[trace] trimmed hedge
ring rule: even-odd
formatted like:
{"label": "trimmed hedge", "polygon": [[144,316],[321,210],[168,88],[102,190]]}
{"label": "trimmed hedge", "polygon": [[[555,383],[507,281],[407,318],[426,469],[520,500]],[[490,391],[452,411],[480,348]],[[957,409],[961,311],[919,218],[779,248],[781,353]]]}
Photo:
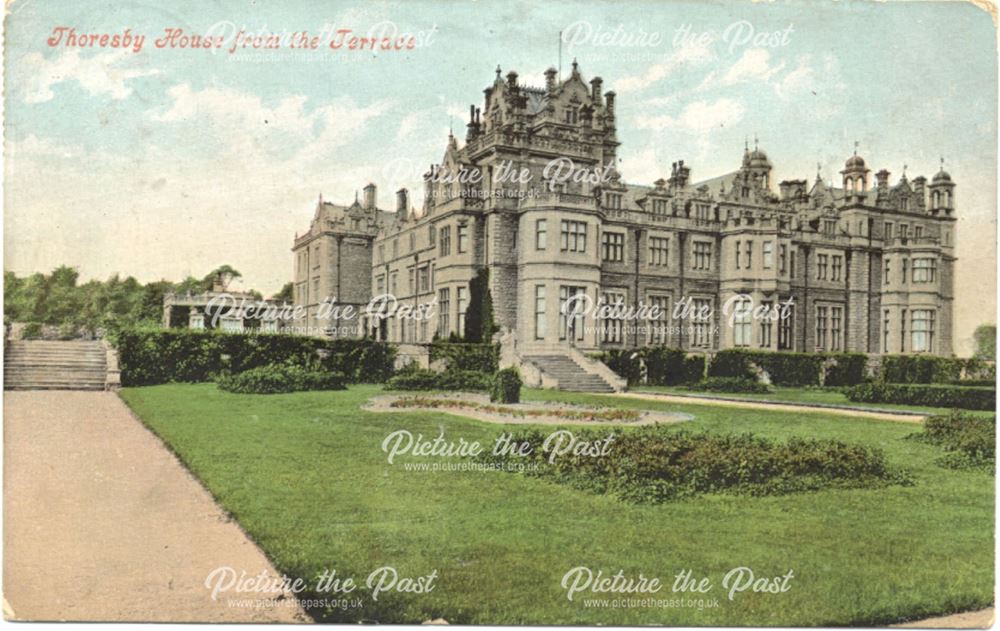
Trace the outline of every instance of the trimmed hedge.
{"label": "trimmed hedge", "polygon": [[717,352],[709,367],[709,375],[715,377],[758,379],[756,367],[766,372],[774,385],[795,387],[820,385],[841,386],[855,385],[864,382],[867,357],[860,353],[807,353],[754,351],[742,349],[728,349]]}
{"label": "trimmed hedge", "polygon": [[331,340],[295,335],[256,333],[227,333],[214,330],[164,329],[135,329],[120,331],[116,337],[123,386],[140,386],[174,382],[198,382],[211,381],[218,375],[240,372],[274,364],[292,364],[332,373],[341,373],[349,383],[382,383],[392,375],[396,349],[389,344],[365,339],[355,340]]}
{"label": "trimmed hedge", "polygon": [[996,405],[996,388],[981,388],[924,384],[915,385],[909,384],[890,384],[878,382],[872,382],[859,385],[846,389],[845,393],[849,400],[856,402],[868,402],[975,410],[994,410]]}
{"label": "trimmed hedge", "polygon": [[[891,485],[911,485],[913,480],[906,471],[890,466],[880,448],[846,444],[837,440],[792,438],[782,443],[749,434],[694,433],[662,426],[646,426],[627,430],[582,430],[573,432],[580,443],[609,447],[599,455],[588,452],[568,453],[551,458],[544,446],[550,432],[535,430],[519,431],[512,436],[510,444],[517,447],[499,454],[484,452],[475,457],[477,461],[495,464],[504,470],[542,478],[598,494],[609,494],[628,502],[657,503],[706,494],[748,495],[753,496],[778,495],[827,488],[879,488]],[[537,467],[509,466],[516,463],[531,463]]]}
{"label": "trimmed hedge", "polygon": [[978,359],[968,359],[922,355],[889,355],[882,358],[881,380],[891,383],[924,384],[935,384],[961,382],[963,378],[972,381],[995,381],[996,377],[995,366]]}
{"label": "trimmed hedge", "polygon": [[520,400],[520,391],[522,383],[519,373],[516,368],[512,367],[497,371],[493,377],[490,392],[490,402],[509,403],[518,403]]}
{"label": "trimmed hedge", "polygon": [[498,366],[500,349],[499,345],[479,343],[434,342],[429,347],[429,361],[433,363],[439,360],[445,361],[448,370],[460,370],[479,371],[491,374],[498,370]]}
{"label": "trimmed hedge", "polygon": [[732,393],[757,393],[762,394],[771,392],[771,389],[765,384],[752,379],[725,377],[710,377],[698,382],[684,386],[686,390]]}
{"label": "trimmed hedge", "polygon": [[688,356],[686,351],[660,346],[635,349],[609,350],[596,356],[616,373],[627,380],[630,386],[640,384],[672,386],[699,381],[704,378],[706,363],[705,356],[698,354]]}
{"label": "trimmed hedge", "polygon": [[308,369],[295,365],[269,365],[250,369],[237,374],[220,376],[217,380],[217,385],[220,389],[230,392],[248,394],[269,394],[316,390],[341,390],[346,389],[344,376],[339,373],[331,373]]}
{"label": "trimmed hedge", "polygon": [[492,383],[492,379],[490,374],[474,371],[449,370],[441,373],[426,369],[416,368],[414,369],[406,369],[388,380],[385,388],[393,390],[429,390],[462,391],[490,391]]}

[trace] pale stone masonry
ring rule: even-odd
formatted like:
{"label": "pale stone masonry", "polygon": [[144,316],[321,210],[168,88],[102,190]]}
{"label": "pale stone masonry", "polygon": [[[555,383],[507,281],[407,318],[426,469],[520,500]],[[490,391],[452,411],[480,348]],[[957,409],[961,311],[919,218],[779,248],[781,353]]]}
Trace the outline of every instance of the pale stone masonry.
{"label": "pale stone masonry", "polygon": [[[471,107],[464,146],[449,135],[443,159],[425,177],[425,196],[418,212],[404,190],[398,191],[394,213],[378,208],[374,184],[365,188],[363,199],[343,207],[320,200],[309,232],[295,239],[295,302],[309,312],[307,325],[332,336],[370,335],[395,342],[420,343],[462,332],[471,279],[486,268],[498,325],[513,332],[522,356],[557,352],[570,346],[583,350],[663,344],[702,352],[737,347],[773,350],[951,354],[955,237],[954,184],[943,168],[931,179],[902,177],[892,185],[886,169],[874,174],[855,150],[840,172],[840,186],[803,180],[771,182],[771,163],[763,150],[746,146],[737,171],[697,183],[682,160],[671,165],[669,177],[646,185],[625,184],[617,170],[615,92],[603,92],[600,77],[585,83],[575,62],[568,78],[559,81],[553,68],[545,73],[545,88],[525,87],[515,72],[497,73],[481,108]],[[408,307],[436,302],[433,320],[315,317],[323,299],[336,296],[338,304],[361,305],[386,292]],[[577,294],[635,309],[656,304],[668,314],[656,320],[598,320],[593,313],[578,317],[562,315],[560,306]],[[724,308],[746,295],[755,307],[790,304],[790,317],[777,321],[731,318]],[[589,176],[560,181],[547,166],[560,159]],[[672,316],[684,307],[688,316],[677,321]]]}

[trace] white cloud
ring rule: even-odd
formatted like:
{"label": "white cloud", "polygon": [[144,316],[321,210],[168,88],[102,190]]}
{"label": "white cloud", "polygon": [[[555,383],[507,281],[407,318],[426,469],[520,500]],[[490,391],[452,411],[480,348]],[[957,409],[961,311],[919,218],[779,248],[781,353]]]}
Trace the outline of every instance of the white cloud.
{"label": "white cloud", "polygon": [[692,45],[679,46],[667,59],[660,63],[651,65],[643,73],[622,78],[614,82],[614,89],[619,93],[625,93],[643,90],[671,75],[685,65],[696,65],[713,59],[714,55],[709,45]]}
{"label": "white cloud", "polygon": [[52,87],[65,82],[75,81],[92,96],[106,95],[115,100],[122,100],[131,95],[132,89],[127,84],[131,79],[158,74],[158,69],[137,67],[140,58],[124,49],[82,58],[79,50],[71,50],[51,59],[46,59],[42,54],[35,52],[24,55],[21,61],[29,78],[23,88],[23,100],[28,103],[42,103],[54,99]]}
{"label": "white cloud", "polygon": [[744,116],[746,109],[741,101],[725,97],[712,101],[700,101],[689,103],[677,116],[665,115],[640,118],[637,123],[640,128],[654,130],[675,130],[695,134],[708,132],[714,129],[737,124]]}

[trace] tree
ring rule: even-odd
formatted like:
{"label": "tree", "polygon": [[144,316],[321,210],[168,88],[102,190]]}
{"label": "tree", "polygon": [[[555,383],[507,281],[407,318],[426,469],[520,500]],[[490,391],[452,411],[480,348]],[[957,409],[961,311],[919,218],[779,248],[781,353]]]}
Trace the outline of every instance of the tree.
{"label": "tree", "polygon": [[217,278],[221,283],[224,292],[229,284],[234,280],[238,278],[242,278],[242,274],[237,270],[228,264],[224,264],[215,269],[203,278],[203,291],[208,291],[212,289]]}
{"label": "tree", "polygon": [[290,303],[294,303],[294,286],[292,282],[287,282],[282,287],[280,291],[272,296],[272,300],[281,301]]}
{"label": "tree", "polygon": [[997,329],[995,324],[982,324],[975,329],[973,336],[975,347],[974,358],[985,360],[996,360],[996,343]]}
{"label": "tree", "polygon": [[478,271],[476,277],[469,282],[469,304],[466,311],[465,326],[463,333],[466,342],[477,342],[489,343],[497,329],[494,318],[492,297],[489,288],[489,271],[485,268]]}

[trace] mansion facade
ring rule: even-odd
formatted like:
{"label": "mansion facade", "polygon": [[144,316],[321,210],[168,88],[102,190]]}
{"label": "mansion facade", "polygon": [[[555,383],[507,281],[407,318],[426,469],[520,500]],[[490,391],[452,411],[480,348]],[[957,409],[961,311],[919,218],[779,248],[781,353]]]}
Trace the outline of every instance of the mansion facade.
{"label": "mansion facade", "polygon": [[[843,164],[839,186],[803,179],[771,182],[772,165],[764,151],[746,146],[735,172],[698,182],[683,161],[672,164],[669,176],[646,185],[627,184],[618,172],[615,92],[603,91],[600,77],[584,81],[575,62],[569,76],[559,81],[555,68],[546,71],[544,88],[522,85],[516,72],[497,73],[481,108],[472,106],[463,144],[450,134],[442,161],[425,175],[425,198],[415,205],[404,188],[397,192],[393,212],[379,207],[376,187],[370,183],[352,205],[339,205],[320,199],[308,232],[294,238],[295,304],[304,307],[307,328],[336,337],[367,335],[400,343],[422,343],[463,333],[471,282],[485,269],[497,326],[514,335],[520,353],[541,355],[569,346],[584,351],[660,344],[699,352],[738,347],[765,350],[951,354],[955,242],[954,184],[943,168],[931,178],[903,176],[893,183],[885,168],[874,173],[856,152]],[[379,317],[363,310],[373,296],[391,294],[398,306],[434,305],[432,318]],[[611,312],[645,316],[602,317],[598,308],[582,312],[565,308],[570,303],[617,305]],[[329,317],[331,300],[358,308],[355,315]],[[747,304],[771,314],[781,310],[781,317],[751,317]]]}

